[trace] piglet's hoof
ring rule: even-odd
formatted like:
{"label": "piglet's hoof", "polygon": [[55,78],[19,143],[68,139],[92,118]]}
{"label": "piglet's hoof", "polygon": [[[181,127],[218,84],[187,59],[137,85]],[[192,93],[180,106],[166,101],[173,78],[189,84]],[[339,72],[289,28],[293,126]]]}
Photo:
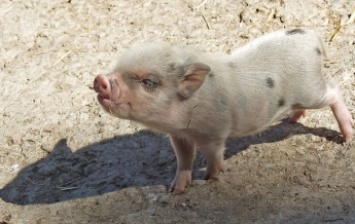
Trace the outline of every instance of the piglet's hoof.
{"label": "piglet's hoof", "polygon": [[172,192],[173,195],[177,195],[182,193],[184,192],[186,187],[190,185],[191,185],[191,181],[192,179],[191,175],[191,171],[187,170],[185,171],[178,171],[170,187],[169,192]]}

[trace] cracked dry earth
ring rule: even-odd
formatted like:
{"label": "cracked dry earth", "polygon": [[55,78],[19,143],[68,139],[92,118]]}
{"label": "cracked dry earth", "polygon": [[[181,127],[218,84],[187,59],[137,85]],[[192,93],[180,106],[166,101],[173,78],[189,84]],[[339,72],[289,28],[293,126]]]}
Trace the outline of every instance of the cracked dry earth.
{"label": "cracked dry earth", "polygon": [[329,108],[308,112],[306,117],[296,124],[278,123],[258,135],[228,140],[225,156],[226,170],[218,182],[208,183],[202,180],[206,161],[198,154],[194,165],[193,184],[184,195],[172,196],[166,190],[174,175],[176,167],[175,157],[167,137],[147,130],[135,123],[111,117],[98,104],[91,85],[96,74],[110,72],[122,51],[139,42],[160,40],[192,46],[205,51],[228,52],[260,35],[282,28],[305,26],[315,28],[323,35],[328,51],[328,59],[324,65],[324,76],[339,83],[349,110],[355,118],[355,12],[355,2],[351,0],[312,0],[296,1],[290,0],[272,1],[244,0],[170,1],[166,0],[100,1],[86,1],[2,0],[0,4],[0,70],[0,117],[0,224],[31,223],[236,223],[332,224],[355,223],[355,140],[341,144],[337,125]]}

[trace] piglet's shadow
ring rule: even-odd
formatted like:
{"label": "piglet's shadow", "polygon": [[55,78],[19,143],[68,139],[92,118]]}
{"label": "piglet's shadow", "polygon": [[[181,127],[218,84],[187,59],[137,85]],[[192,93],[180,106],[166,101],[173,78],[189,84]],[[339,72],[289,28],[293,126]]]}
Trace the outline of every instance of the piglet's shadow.
{"label": "piglet's shadow", "polygon": [[[23,205],[32,204],[46,204],[98,195],[133,186],[168,185],[174,176],[176,167],[175,156],[167,137],[147,131],[141,131],[131,135],[121,136],[86,146],[74,152],[67,146],[65,139],[60,140],[48,156],[22,169],[17,177],[0,190],[0,196],[3,200],[11,203]],[[323,128],[308,128],[299,123],[289,124],[282,122],[255,136],[228,140],[227,145],[226,159],[247,148],[251,145],[279,141],[293,135],[304,134],[312,134],[327,138],[331,141],[342,142],[337,132]],[[198,155],[194,165],[194,179],[202,178],[202,174],[198,169],[206,166],[203,156]]]}

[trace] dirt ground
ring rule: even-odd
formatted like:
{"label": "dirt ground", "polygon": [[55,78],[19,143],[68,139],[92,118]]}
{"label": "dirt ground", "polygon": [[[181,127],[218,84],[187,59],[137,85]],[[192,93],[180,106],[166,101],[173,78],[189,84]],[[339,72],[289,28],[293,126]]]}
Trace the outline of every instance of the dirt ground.
{"label": "dirt ground", "polygon": [[193,176],[194,182],[184,195],[172,196],[167,191],[167,187],[174,177],[176,166],[175,156],[166,136],[150,132],[136,123],[112,117],[104,112],[98,103],[91,86],[95,75],[110,72],[123,50],[138,42],[163,40],[168,42],[190,45],[211,52],[228,52],[260,35],[282,28],[306,26],[316,28],[325,39],[329,59],[325,63],[325,76],[339,83],[349,110],[355,118],[355,2],[351,0],[282,0],[278,1],[242,0],[170,1],[166,0],[102,1],[86,1],[2,0],[0,4],[0,98],[0,189],[0,224],[35,223],[264,223],[301,224],[317,223],[328,224],[355,223],[355,140],[341,144],[337,125],[329,108],[308,112],[306,117],[296,124],[279,123],[259,135],[227,141],[226,170],[218,182],[207,183],[201,179],[206,162],[202,156],[197,156]]}

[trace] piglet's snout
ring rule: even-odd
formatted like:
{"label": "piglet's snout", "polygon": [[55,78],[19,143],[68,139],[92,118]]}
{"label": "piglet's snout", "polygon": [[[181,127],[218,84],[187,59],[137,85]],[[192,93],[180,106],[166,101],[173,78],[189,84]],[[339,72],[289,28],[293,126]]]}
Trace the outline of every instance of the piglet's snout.
{"label": "piglet's snout", "polygon": [[[112,90],[114,80],[113,80],[105,75],[104,75],[101,74],[97,76],[94,81],[94,88],[97,93],[98,93],[99,97],[108,99],[111,96],[113,89]],[[119,91],[119,88],[116,88],[115,92]]]}

